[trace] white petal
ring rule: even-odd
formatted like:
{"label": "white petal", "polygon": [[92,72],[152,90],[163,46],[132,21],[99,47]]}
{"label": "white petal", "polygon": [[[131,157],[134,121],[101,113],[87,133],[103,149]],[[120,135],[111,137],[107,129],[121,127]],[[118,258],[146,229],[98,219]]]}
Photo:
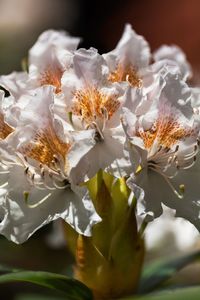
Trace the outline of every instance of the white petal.
{"label": "white petal", "polygon": [[132,28],[130,24],[126,24],[123,34],[119,42],[114,50],[110,52],[103,55],[107,62],[111,70],[116,68],[116,64],[121,63],[119,64],[125,65],[129,63],[130,64],[137,70],[145,67],[148,66],[150,58],[150,50],[148,44],[142,36],[136,34],[134,30]]}
{"label": "white petal", "polygon": [[166,83],[164,88],[163,89],[161,94],[161,98],[166,98],[172,105],[180,110],[188,119],[192,117],[193,115],[193,110],[191,106],[191,90],[187,84],[182,80],[180,79],[178,75],[170,73],[166,73],[168,74],[164,78]]}
{"label": "white petal", "polygon": [[[54,192],[40,191],[29,185],[23,175],[23,170],[21,167],[17,167],[13,170],[8,187],[8,194],[0,198],[1,204],[1,208],[0,210],[1,214],[0,233],[4,235],[9,239],[16,243],[21,243],[28,239],[34,232],[43,226],[54,220],[61,218],[71,225],[77,232],[89,236],[91,233],[91,227],[101,220],[96,213],[89,197],[84,188],[78,188],[82,190],[77,193],[70,189],[56,190]],[[28,201],[25,201],[23,193],[25,191],[29,192],[30,194]]]}
{"label": "white petal", "polygon": [[39,66],[39,65],[45,63],[41,61],[46,58],[44,56],[53,55],[56,49],[62,49],[70,51],[74,51],[77,47],[80,41],[80,39],[78,38],[72,37],[68,35],[63,31],[47,30],[41,34],[36,42],[29,52],[29,63],[35,65]]}
{"label": "white petal", "polygon": [[16,102],[21,95],[21,94],[25,92],[27,87],[28,73],[24,72],[12,72],[12,73],[8,75],[4,75],[0,77],[0,85],[10,92],[10,93],[14,98]]}
{"label": "white petal", "polygon": [[103,58],[97,51],[95,48],[91,48],[88,50],[82,48],[78,50],[74,53],[73,63],[74,61],[74,71],[77,77],[83,81],[85,85],[89,84],[89,86],[91,85],[98,86],[104,84],[105,78],[103,75],[103,66],[106,64]]}
{"label": "white petal", "polygon": [[[131,176],[127,181],[127,184],[130,189],[134,191],[136,187],[141,189],[141,197],[139,197],[139,201],[137,203],[137,212],[138,216],[145,220],[146,222],[150,222],[151,221],[155,218],[160,216],[162,213],[162,209],[161,202],[163,190],[160,187],[160,183],[158,175],[155,180],[154,173],[150,176],[147,175],[144,170],[142,175]],[[159,188],[157,188],[156,189],[155,182],[158,179]],[[152,186],[151,183],[155,183]]]}
{"label": "white petal", "polygon": [[53,99],[54,95],[53,93],[54,89],[52,86],[45,86],[35,89],[35,90],[33,95],[29,94],[30,95],[23,95],[20,100],[20,103],[12,108],[12,112],[18,119],[17,125],[20,126],[24,126],[30,124],[37,124],[37,127],[43,128],[48,122],[51,117],[50,107],[53,103]]}
{"label": "white petal", "polygon": [[[123,134],[124,133],[117,129],[106,129],[103,134],[105,138],[101,141],[95,141],[94,136],[95,132],[93,132],[93,139],[90,135],[88,139],[83,139],[79,142],[74,144],[74,145],[70,151],[68,157],[71,168],[70,173],[70,177],[75,184],[79,183],[84,181],[92,177],[101,169],[106,169],[117,173],[116,165],[111,165],[118,159],[124,158],[124,153],[123,149],[125,138]],[[119,165],[123,164],[123,160],[121,163],[119,161]],[[120,176],[120,169],[118,172],[118,176]]]}
{"label": "white petal", "polygon": [[186,56],[184,52],[178,47],[174,45],[172,46],[162,45],[164,46],[162,46],[154,52],[153,57],[155,61],[166,60],[167,62],[167,60],[176,62],[179,67],[184,80],[185,80],[192,76],[192,71],[191,67],[186,58]]}

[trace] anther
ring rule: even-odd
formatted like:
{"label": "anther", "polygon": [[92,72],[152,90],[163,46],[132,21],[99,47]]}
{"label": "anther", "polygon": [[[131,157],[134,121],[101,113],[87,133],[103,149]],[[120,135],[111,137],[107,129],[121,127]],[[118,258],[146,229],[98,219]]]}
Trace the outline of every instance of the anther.
{"label": "anther", "polygon": [[179,148],[179,145],[177,145],[175,149],[175,153],[178,152]]}
{"label": "anther", "polygon": [[101,107],[101,112],[103,115],[106,121],[108,120],[108,112],[106,108],[104,106],[102,109]]}
{"label": "anther", "polygon": [[34,181],[35,176],[34,172],[31,176],[31,180]]}
{"label": "anther", "polygon": [[24,171],[24,172],[27,176],[29,169],[29,167],[27,166]]}
{"label": "anther", "polygon": [[180,186],[179,184],[179,189],[182,195],[183,193],[184,195],[185,190],[185,186],[186,185],[182,184]]}
{"label": "anther", "polygon": [[41,175],[43,179],[45,176],[45,171],[43,167],[41,170]]}
{"label": "anther", "polygon": [[58,163],[58,158],[54,153],[53,158],[55,163]]}
{"label": "anther", "polygon": [[169,165],[172,161],[173,157],[171,155],[168,159],[168,163]]}
{"label": "anther", "polygon": [[98,130],[95,131],[94,139],[96,142],[100,142],[103,141],[103,140],[102,136]]}

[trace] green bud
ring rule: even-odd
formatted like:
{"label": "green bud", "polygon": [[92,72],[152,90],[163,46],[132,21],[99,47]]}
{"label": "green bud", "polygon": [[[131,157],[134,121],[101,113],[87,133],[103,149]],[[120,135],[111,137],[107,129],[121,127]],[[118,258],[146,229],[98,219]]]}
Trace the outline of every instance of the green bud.
{"label": "green bud", "polygon": [[131,196],[131,192],[127,186],[124,178],[118,179],[100,170],[98,174],[91,179],[86,184],[88,189],[97,213],[101,216],[102,220],[101,222],[93,226],[92,237],[88,238],[77,234],[68,225],[67,236],[73,253],[76,259],[75,277],[81,281],[93,290],[96,299],[110,299],[127,295],[135,291],[137,287],[143,261],[144,251],[144,245],[141,236],[138,232],[135,214],[135,198]]}

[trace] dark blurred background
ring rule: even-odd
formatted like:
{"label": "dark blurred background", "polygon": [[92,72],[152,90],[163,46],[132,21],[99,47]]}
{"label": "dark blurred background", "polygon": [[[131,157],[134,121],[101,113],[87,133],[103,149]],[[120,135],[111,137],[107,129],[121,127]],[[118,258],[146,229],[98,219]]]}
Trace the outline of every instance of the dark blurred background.
{"label": "dark blurred background", "polygon": [[[195,82],[200,84],[200,0],[169,0],[165,1],[155,0],[53,0],[0,0],[0,74],[7,74],[15,70],[21,70],[21,62],[41,32],[47,29],[63,29],[76,36],[83,37],[82,46],[87,48],[91,46],[98,48],[100,53],[104,53],[113,49],[122,35],[125,23],[131,23],[136,32],[144,36],[150,44],[152,51],[164,44],[176,44],[183,49],[194,70]],[[70,272],[70,263],[73,261],[64,244],[54,238],[58,234],[51,236],[53,226],[49,225],[37,233],[25,244],[17,246],[0,236],[0,263],[16,267],[37,270],[44,270],[63,273]],[[33,300],[46,299],[42,291],[26,285],[0,285],[0,299],[13,300]],[[147,257],[154,258],[160,255],[174,255],[175,245],[172,240]],[[193,271],[193,277],[198,278],[197,274]],[[30,293],[38,294],[31,296]],[[47,299],[58,299],[53,297]],[[188,279],[192,278],[191,273]],[[197,273],[199,274],[199,267]]]}
{"label": "dark blurred background", "polygon": [[125,23],[129,22],[139,34],[144,35],[153,50],[163,44],[177,44],[184,50],[197,75],[200,64],[200,32],[199,28],[200,12],[200,0],[170,0],[166,1],[154,0],[95,0],[28,0],[0,0],[0,65],[1,69],[0,73],[7,73],[15,69],[19,70],[21,61],[38,36],[43,30],[51,28],[60,29],[64,29],[74,35],[83,37],[84,41],[81,46],[88,47],[92,46],[98,48],[100,52],[105,52],[111,50],[116,44],[122,34]]}

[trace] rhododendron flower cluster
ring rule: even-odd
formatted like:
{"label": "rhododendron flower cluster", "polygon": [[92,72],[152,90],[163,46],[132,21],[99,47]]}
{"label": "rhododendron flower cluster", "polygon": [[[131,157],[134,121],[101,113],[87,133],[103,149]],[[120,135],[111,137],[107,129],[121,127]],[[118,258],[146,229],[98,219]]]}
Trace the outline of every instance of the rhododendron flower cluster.
{"label": "rhododendron flower cluster", "polygon": [[[77,48],[80,40],[65,33],[51,30],[43,32],[29,52],[27,71],[15,72],[0,77],[0,85],[3,89],[0,94],[0,161],[1,165],[0,214],[0,233],[16,243],[22,243],[38,229],[51,221],[61,218],[69,224],[80,234],[90,236],[94,225],[102,220],[97,211],[87,187],[89,181],[100,171],[110,174],[115,182],[119,177],[123,179],[132,196],[129,200],[129,205],[136,200],[136,216],[139,223],[152,221],[163,213],[162,203],[175,211],[177,216],[190,221],[200,230],[200,175],[199,148],[200,142],[199,89],[188,85],[192,75],[191,68],[182,50],[175,46],[163,46],[152,54],[146,40],[141,36],[136,34],[130,25],[126,25],[124,32],[115,49],[102,55],[94,48],[87,49]],[[5,98],[4,90],[10,93]]]}

